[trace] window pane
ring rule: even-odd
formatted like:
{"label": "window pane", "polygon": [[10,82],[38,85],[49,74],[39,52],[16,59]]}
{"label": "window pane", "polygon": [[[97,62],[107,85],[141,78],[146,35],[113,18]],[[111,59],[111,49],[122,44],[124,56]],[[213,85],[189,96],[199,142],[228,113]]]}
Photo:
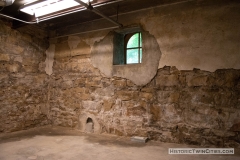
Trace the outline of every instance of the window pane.
{"label": "window pane", "polygon": [[142,49],[140,49],[140,63],[142,63]]}
{"label": "window pane", "polygon": [[140,37],[140,47],[142,47],[142,35],[143,34],[139,33]]}
{"label": "window pane", "polygon": [[127,51],[127,56],[126,63],[128,64],[135,63],[139,63],[138,60],[138,49],[130,49],[128,50]]}
{"label": "window pane", "polygon": [[127,48],[130,48],[139,47],[138,43],[139,41],[139,33],[137,33],[133,35],[129,40],[127,44]]}

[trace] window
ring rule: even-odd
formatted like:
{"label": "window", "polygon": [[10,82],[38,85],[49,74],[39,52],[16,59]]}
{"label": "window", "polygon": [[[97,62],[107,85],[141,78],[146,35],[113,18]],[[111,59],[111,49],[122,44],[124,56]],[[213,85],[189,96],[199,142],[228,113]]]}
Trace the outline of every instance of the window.
{"label": "window", "polygon": [[[31,15],[35,15],[35,17],[40,17],[49,14],[66,9],[78,6],[80,6],[81,5],[77,2],[73,0],[45,0],[41,1],[33,0],[20,8],[20,11],[24,12]],[[89,1],[87,0],[81,0],[85,3],[87,3]],[[93,0],[89,0],[91,1]]]}
{"label": "window", "polygon": [[135,27],[131,28],[127,28],[123,29],[115,30],[113,40],[113,65],[119,65],[134,64],[138,64],[142,63],[142,29],[139,27]]}
{"label": "window", "polygon": [[124,40],[125,42],[125,64],[129,64],[140,63],[142,62],[142,37],[140,32],[136,33],[134,33],[128,34],[126,35]]}

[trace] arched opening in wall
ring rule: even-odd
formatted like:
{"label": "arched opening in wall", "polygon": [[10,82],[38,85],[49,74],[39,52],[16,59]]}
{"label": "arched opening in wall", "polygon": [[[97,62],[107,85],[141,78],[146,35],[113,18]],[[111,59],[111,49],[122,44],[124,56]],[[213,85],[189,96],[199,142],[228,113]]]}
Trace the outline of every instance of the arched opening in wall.
{"label": "arched opening in wall", "polygon": [[94,131],[94,124],[92,118],[88,117],[86,123],[85,131],[89,133],[93,133]]}

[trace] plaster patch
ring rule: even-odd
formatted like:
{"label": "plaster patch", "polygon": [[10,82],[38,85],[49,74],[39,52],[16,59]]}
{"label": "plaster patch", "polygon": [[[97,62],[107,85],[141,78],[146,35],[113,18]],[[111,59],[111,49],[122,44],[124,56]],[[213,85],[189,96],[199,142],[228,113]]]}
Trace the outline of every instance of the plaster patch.
{"label": "plaster patch", "polygon": [[80,41],[80,38],[77,36],[69,36],[68,39],[68,44],[70,49],[74,49],[77,48],[78,45]]}
{"label": "plaster patch", "polygon": [[54,59],[55,49],[55,44],[51,44],[47,50],[46,51],[46,58],[45,63],[46,65],[45,70],[46,74],[51,75],[52,73],[52,69],[54,60],[53,57]]}
{"label": "plaster patch", "polygon": [[23,62],[23,58],[21,56],[17,56],[14,58],[14,62],[15,61],[22,63]]}
{"label": "plaster patch", "polygon": [[161,56],[161,52],[158,44],[154,36],[145,31],[142,31],[143,43],[143,59],[141,64],[118,65],[113,65],[113,40],[114,36],[113,32],[110,32],[104,39],[99,42],[96,42],[92,50],[91,59],[93,66],[99,69],[105,76],[110,77],[116,76],[119,77],[126,78],[130,80],[137,85],[145,85],[151,81],[151,80],[156,74]]}
{"label": "plaster patch", "polygon": [[91,50],[95,42],[99,42],[100,41],[107,35],[109,31],[103,31],[99,32],[89,33],[81,36],[82,40],[88,44],[89,46],[90,44]]}

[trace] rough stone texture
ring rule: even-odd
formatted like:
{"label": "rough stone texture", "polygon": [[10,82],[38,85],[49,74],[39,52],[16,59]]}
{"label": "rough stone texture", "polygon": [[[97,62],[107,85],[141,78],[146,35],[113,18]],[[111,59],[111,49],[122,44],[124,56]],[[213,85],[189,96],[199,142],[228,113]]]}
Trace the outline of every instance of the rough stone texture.
{"label": "rough stone texture", "polygon": [[109,78],[101,74],[99,70],[93,67],[87,55],[84,57],[76,57],[73,59],[69,57],[55,61],[54,69],[54,73],[51,77],[49,89],[50,95],[50,113],[49,117],[54,125],[77,128],[85,132],[87,118],[91,118],[97,127],[93,132],[100,133],[108,133],[123,136],[141,136],[165,142],[183,143],[199,145],[207,147],[215,146],[222,147],[239,147],[240,139],[239,140],[240,90],[240,70],[228,69],[217,70],[216,72],[210,72],[197,69],[186,71],[179,70],[175,67],[166,67],[159,69],[154,78],[146,86],[138,86],[129,80],[124,78],[116,77]]}
{"label": "rough stone texture", "polygon": [[[47,46],[42,30],[22,27],[20,31],[12,30],[4,25],[0,24],[0,84],[1,88],[0,95],[0,132],[16,131],[36,126],[48,124],[50,119],[51,124],[79,129],[85,132],[86,122],[89,117],[93,120],[95,133],[109,133],[122,136],[141,136],[160,141],[167,142],[195,144],[207,147],[215,146],[224,147],[239,147],[240,139],[240,84],[239,57],[239,20],[239,3],[231,2],[212,3],[218,1],[196,1],[183,4],[154,8],[119,16],[119,21],[124,21],[124,25],[140,24],[154,36],[161,47],[162,57],[160,61],[160,69],[156,70],[145,86],[136,85],[130,78],[118,73],[112,74],[112,59],[111,36],[104,40],[107,31],[88,34],[76,37],[61,38],[53,42],[56,46],[51,77],[45,74],[45,53]],[[106,53],[108,59],[104,59],[101,55],[97,55],[93,64],[90,58],[90,48],[93,54],[96,48],[100,48],[100,53]],[[101,68],[94,68],[96,63],[103,63],[109,72],[103,72]],[[197,69],[191,70],[194,66],[208,71]],[[236,68],[234,69],[217,69],[219,68]],[[171,65],[177,67],[167,67]]]}
{"label": "rough stone texture", "polygon": [[47,36],[44,32],[40,35],[37,34],[39,29],[32,26],[33,30],[32,34],[25,32],[30,32],[30,28],[22,28],[21,31],[13,30],[5,24],[5,21],[0,21],[0,88],[1,86],[0,95],[0,132],[9,132],[21,130],[33,127],[38,126],[49,124],[47,117],[47,113],[46,109],[48,78],[44,72],[39,71],[39,65],[44,59],[44,53],[47,47],[48,43],[45,38]]}

